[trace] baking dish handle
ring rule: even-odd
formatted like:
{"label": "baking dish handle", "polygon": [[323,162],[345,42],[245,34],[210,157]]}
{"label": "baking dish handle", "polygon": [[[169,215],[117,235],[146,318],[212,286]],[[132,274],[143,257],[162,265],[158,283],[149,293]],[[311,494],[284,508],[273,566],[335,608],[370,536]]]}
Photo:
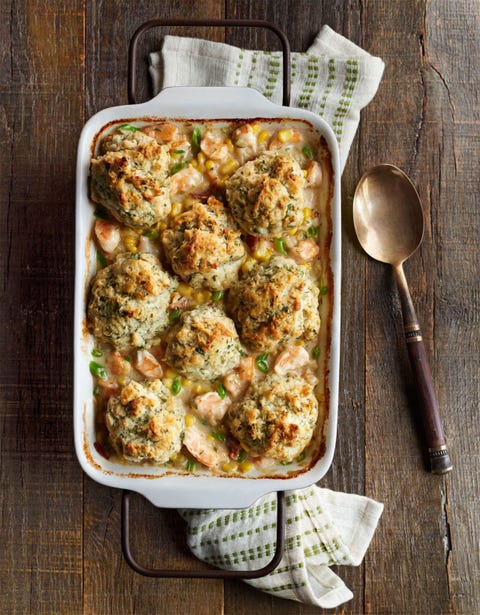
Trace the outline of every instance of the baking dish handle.
{"label": "baking dish handle", "polygon": [[281,41],[283,57],[283,106],[289,106],[290,102],[290,75],[291,71],[290,58],[290,47],[289,42],[284,32],[274,24],[265,20],[210,19],[199,20],[183,19],[154,19],[143,23],[135,32],[130,41],[128,59],[128,99],[130,104],[138,104],[138,100],[136,87],[137,73],[136,69],[137,65],[138,47],[138,43],[141,36],[147,31],[153,28],[165,26],[168,27],[172,26],[227,27],[253,27],[264,28],[274,32]]}
{"label": "baking dish handle", "polygon": [[132,492],[124,490],[122,497],[122,509],[121,530],[122,552],[126,561],[133,570],[144,576],[156,578],[230,578],[253,579],[265,576],[274,570],[279,564],[283,555],[285,539],[285,492],[277,492],[276,550],[272,559],[267,565],[260,569],[254,570],[223,570],[214,568],[201,570],[197,569],[187,570],[148,568],[137,562],[132,553],[130,538],[130,500]]}

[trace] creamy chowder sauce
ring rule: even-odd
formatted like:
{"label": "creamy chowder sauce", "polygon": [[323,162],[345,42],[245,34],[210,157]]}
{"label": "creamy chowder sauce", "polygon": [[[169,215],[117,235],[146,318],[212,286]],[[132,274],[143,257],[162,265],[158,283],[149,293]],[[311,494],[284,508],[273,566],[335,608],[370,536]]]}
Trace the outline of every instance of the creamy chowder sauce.
{"label": "creamy chowder sauce", "polygon": [[97,270],[89,289],[87,319],[94,340],[90,368],[94,380],[97,452],[122,462],[168,466],[172,471],[244,476],[284,476],[308,469],[323,453],[323,430],[328,408],[328,359],[333,293],[330,263],[332,174],[330,156],[323,137],[307,122],[289,119],[269,120],[259,118],[251,121],[142,121],[111,125],[99,135],[91,162],[89,192],[96,211],[92,234],[97,252]]}

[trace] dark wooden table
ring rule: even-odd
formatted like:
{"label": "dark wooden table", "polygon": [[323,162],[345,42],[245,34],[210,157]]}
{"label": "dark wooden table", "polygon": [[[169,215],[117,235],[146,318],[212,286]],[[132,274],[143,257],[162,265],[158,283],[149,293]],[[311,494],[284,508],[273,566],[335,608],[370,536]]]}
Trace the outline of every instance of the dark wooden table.
{"label": "dark wooden table", "polygon": [[[479,615],[480,611],[480,523],[479,318],[480,102],[480,4],[472,0],[286,0],[120,1],[2,0],[0,17],[1,229],[1,454],[0,613],[74,615],[232,614],[310,614],[321,610],[273,598],[234,581],[154,580],[139,576],[126,565],[120,553],[120,493],[95,484],[82,473],[74,455],[72,437],[72,310],[74,262],[74,200],[76,143],[83,123],[97,110],[126,102],[127,44],[136,27],[154,17],[266,18],[285,29],[294,50],[305,50],[324,23],[385,60],[386,71],[376,98],[365,110],[342,180],[343,206],[342,355],[338,439],[334,464],[322,484],[334,489],[370,495],[386,504],[380,525],[362,566],[337,570],[356,595],[338,613]],[[364,257],[354,237],[351,210],[354,187],[364,169],[381,162],[395,163],[412,176],[425,206],[426,232],[422,248],[405,267],[423,330],[445,428],[455,467],[448,477],[434,476],[425,471],[413,389],[400,322],[399,305],[390,270]],[[192,566],[183,541],[183,527],[175,512],[159,511],[135,497],[135,551],[145,563]],[[216,29],[172,30],[177,34],[196,35],[253,48],[276,48],[275,38],[263,32]],[[155,32],[144,42],[150,49],[160,45],[163,32]]]}

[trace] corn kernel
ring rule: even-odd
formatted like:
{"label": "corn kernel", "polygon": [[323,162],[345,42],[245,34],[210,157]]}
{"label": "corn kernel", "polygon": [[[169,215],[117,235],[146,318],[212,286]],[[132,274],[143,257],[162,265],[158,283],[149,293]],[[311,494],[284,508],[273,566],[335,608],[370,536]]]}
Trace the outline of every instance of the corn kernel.
{"label": "corn kernel", "polygon": [[267,261],[272,257],[272,252],[270,249],[270,244],[264,240],[260,240],[256,249],[253,254],[256,259],[260,261]]}
{"label": "corn kernel", "polygon": [[251,257],[247,257],[245,261],[242,263],[241,268],[242,272],[247,273],[252,270],[255,265],[256,265],[256,261],[255,259]]}
{"label": "corn kernel", "polygon": [[231,461],[229,462],[227,462],[222,465],[222,470],[228,473],[234,472],[237,466],[237,465],[235,462]]}
{"label": "corn kernel", "polygon": [[191,296],[193,292],[193,288],[190,286],[184,283],[180,283],[177,288],[177,290],[182,296],[189,297]]}
{"label": "corn kernel", "polygon": [[203,166],[205,164],[206,160],[206,156],[203,152],[199,152],[197,155],[197,158],[198,164]]}
{"label": "corn kernel", "polygon": [[182,378],[182,380],[181,382],[183,387],[186,388],[191,386],[192,382],[190,379],[186,378]]}
{"label": "corn kernel", "polygon": [[196,383],[192,388],[192,392],[198,395],[199,394],[205,393],[210,391],[211,387],[206,383]]}
{"label": "corn kernel", "polygon": [[117,381],[120,386],[125,386],[127,383],[129,379],[123,376],[121,376],[117,378]]}
{"label": "corn kernel", "polygon": [[257,141],[259,144],[263,143],[269,139],[271,135],[271,133],[266,130],[263,130],[258,134]]}
{"label": "corn kernel", "polygon": [[164,222],[161,222],[158,226],[159,231],[161,231],[166,230],[167,226],[168,225]]}
{"label": "corn kernel", "polygon": [[216,441],[215,437],[211,434],[208,434],[206,438],[209,442],[213,442],[212,443]]}
{"label": "corn kernel", "polygon": [[288,231],[288,235],[291,236],[292,236],[296,235],[297,231],[297,229],[291,229]]}
{"label": "corn kernel", "polygon": [[175,203],[172,203],[170,215],[173,217],[175,217],[182,213],[183,209],[182,203],[178,202],[173,202]]}
{"label": "corn kernel", "polygon": [[187,414],[184,419],[185,423],[185,426],[192,426],[195,424],[196,420],[195,416]]}
{"label": "corn kernel", "polygon": [[174,379],[177,377],[177,373],[172,369],[167,367],[164,373],[165,378]]}
{"label": "corn kernel", "polygon": [[251,127],[254,134],[258,134],[260,130],[261,127],[259,123],[256,122],[252,124]]}
{"label": "corn kernel", "polygon": [[129,252],[134,253],[137,251],[138,239],[138,234],[131,229],[126,229],[122,231],[122,238],[125,248]]}
{"label": "corn kernel", "polygon": [[312,210],[309,208],[304,208],[303,211],[303,216],[305,221],[310,220],[312,215]]}
{"label": "corn kernel", "polygon": [[193,296],[194,301],[195,301],[200,304],[209,301],[211,297],[211,293],[208,291],[197,291]]}
{"label": "corn kernel", "polygon": [[277,136],[278,140],[282,143],[286,143],[292,140],[294,133],[293,134],[293,129],[283,129],[278,132]]}
{"label": "corn kernel", "polygon": [[308,173],[306,169],[303,169],[302,172],[303,177],[306,178]]}
{"label": "corn kernel", "polygon": [[225,141],[226,144],[229,152],[232,153],[234,150],[234,145],[230,138],[227,138]]}
{"label": "corn kernel", "polygon": [[245,473],[251,471],[253,468],[253,463],[249,461],[248,461],[241,463],[239,466],[240,471],[243,473]]}
{"label": "corn kernel", "polygon": [[191,207],[193,204],[198,202],[198,198],[195,198],[191,196],[186,196],[183,202],[184,207]]}
{"label": "corn kernel", "polygon": [[205,167],[206,171],[211,172],[213,172],[215,169],[215,165],[213,161],[211,160],[207,160],[205,163]]}
{"label": "corn kernel", "polygon": [[166,386],[169,390],[172,385],[173,381],[173,378],[168,377],[164,377],[163,379],[162,377],[162,383],[164,384],[165,388]]}
{"label": "corn kernel", "polygon": [[200,170],[199,167],[200,166],[197,160],[194,159],[190,161],[190,165],[197,170]]}
{"label": "corn kernel", "polygon": [[229,175],[230,174],[237,169],[239,165],[238,161],[234,159],[231,159],[226,162],[220,167],[220,172],[225,175]]}

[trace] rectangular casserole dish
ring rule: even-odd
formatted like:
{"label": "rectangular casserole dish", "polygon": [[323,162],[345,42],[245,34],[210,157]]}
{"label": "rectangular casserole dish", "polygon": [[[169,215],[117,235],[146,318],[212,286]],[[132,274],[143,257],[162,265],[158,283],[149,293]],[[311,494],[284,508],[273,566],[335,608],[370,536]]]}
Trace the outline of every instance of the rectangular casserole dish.
{"label": "rectangular casserole dish", "polygon": [[[320,480],[330,467],[335,447],[338,398],[340,328],[340,178],[338,148],[335,136],[329,126],[319,117],[308,111],[273,104],[256,91],[248,88],[200,88],[176,87],[166,89],[146,103],[109,108],[98,113],[87,122],[80,136],[77,161],[76,218],[75,321],[74,326],[74,429],[76,454],[83,469],[91,478],[104,485],[139,492],[156,506],[190,508],[242,508],[250,505],[261,496],[270,492],[296,489],[308,486]],[[329,323],[321,323],[329,329],[325,419],[322,426],[322,454],[309,469],[291,466],[287,474],[273,477],[250,477],[203,475],[191,475],[166,468],[122,463],[104,457],[96,450],[93,393],[93,380],[89,370],[93,340],[87,328],[86,309],[88,287],[95,270],[95,250],[90,238],[94,215],[94,208],[88,194],[89,167],[95,141],[104,127],[116,121],[133,122],[144,118],[151,121],[170,119],[183,120],[207,120],[292,118],[309,122],[324,138],[329,151],[333,175],[329,208],[331,235],[329,262],[332,287],[329,291],[331,306]]]}

